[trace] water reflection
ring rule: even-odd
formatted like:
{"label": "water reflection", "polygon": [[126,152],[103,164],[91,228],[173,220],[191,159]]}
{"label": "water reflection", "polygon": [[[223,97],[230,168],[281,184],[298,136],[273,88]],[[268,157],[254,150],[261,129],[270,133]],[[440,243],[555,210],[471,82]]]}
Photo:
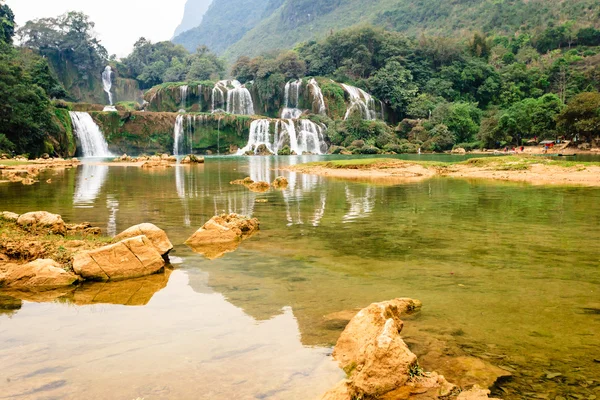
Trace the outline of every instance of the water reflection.
{"label": "water reflection", "polygon": [[106,204],[109,211],[108,221],[107,226],[107,232],[108,236],[116,236],[117,232],[117,213],[119,210],[119,202],[115,199],[114,199],[113,195],[107,195],[107,199]]}
{"label": "water reflection", "polygon": [[376,202],[376,189],[371,186],[346,186],[345,190],[346,198],[349,207],[349,211],[343,216],[343,222],[346,223],[352,222],[359,219],[368,217],[374,210]]}
{"label": "water reflection", "polygon": [[[112,289],[87,291],[81,302],[86,306],[71,307],[59,302],[43,304],[25,302],[20,312],[11,319],[2,319],[1,341],[12,345],[0,347],[0,388],[5,398],[114,398],[114,392],[121,398],[217,399],[242,398],[278,399],[287,398],[315,398],[337,382],[344,375],[327,355],[328,349],[305,347],[300,343],[298,325],[291,307],[285,307],[277,317],[264,321],[257,321],[226,301],[222,294],[212,293],[202,277],[194,278],[195,272],[175,271],[166,287],[157,293],[142,307],[126,307],[109,304],[114,298]],[[44,326],[43,335],[31,326]],[[193,292],[189,284],[205,287]],[[130,304],[140,302],[132,295]]]}
{"label": "water reflection", "polygon": [[73,203],[76,208],[93,208],[96,200],[107,178],[109,170],[109,166],[88,164],[83,164],[78,172],[77,182],[75,188],[75,193],[73,197]]}

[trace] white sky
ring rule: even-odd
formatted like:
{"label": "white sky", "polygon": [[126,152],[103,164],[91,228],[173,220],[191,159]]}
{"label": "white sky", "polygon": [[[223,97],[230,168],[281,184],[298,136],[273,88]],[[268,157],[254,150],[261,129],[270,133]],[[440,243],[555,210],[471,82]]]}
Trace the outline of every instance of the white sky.
{"label": "white sky", "polygon": [[110,54],[117,54],[120,58],[128,55],[132,49],[135,42],[142,36],[154,42],[170,40],[176,28],[182,20],[186,0],[171,0],[167,2],[159,0],[4,0],[14,12],[17,24],[22,25],[29,20],[48,17],[54,17],[69,11],[81,11],[88,15],[95,24],[95,30],[99,38]]}

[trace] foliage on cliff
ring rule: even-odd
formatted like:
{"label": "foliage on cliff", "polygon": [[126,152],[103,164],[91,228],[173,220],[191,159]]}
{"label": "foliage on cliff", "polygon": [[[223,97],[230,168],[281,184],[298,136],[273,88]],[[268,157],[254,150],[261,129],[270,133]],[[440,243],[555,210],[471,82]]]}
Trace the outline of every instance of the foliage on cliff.
{"label": "foliage on cliff", "polygon": [[123,60],[120,68],[126,75],[139,81],[142,87],[147,89],[165,82],[217,80],[223,77],[225,70],[225,64],[205,46],[199,46],[194,54],[190,53],[182,46],[167,42],[153,43],[142,37],[135,43],[133,52]]}

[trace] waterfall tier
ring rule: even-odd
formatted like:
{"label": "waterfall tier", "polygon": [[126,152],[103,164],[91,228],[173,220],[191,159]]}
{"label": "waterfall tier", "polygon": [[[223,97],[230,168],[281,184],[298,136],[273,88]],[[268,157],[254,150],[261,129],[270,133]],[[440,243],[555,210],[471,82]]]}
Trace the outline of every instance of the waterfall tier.
{"label": "waterfall tier", "polygon": [[178,156],[192,154],[193,150],[194,132],[197,121],[203,120],[203,116],[187,115],[178,115],[176,119],[174,130],[174,142],[173,155]]}
{"label": "waterfall tier", "polygon": [[237,80],[224,80],[216,83],[212,91],[212,98],[211,111],[212,113],[224,111],[231,114],[240,115],[254,115],[254,105],[250,91]]}
{"label": "waterfall tier", "polygon": [[350,104],[345,115],[346,121],[354,111],[358,110],[361,114],[362,118],[366,120],[376,120],[378,114],[375,105],[375,101],[372,96],[363,90],[346,84],[341,85],[348,94],[350,98]]}
{"label": "waterfall tier", "polygon": [[189,86],[188,85],[184,85],[179,87],[181,100],[180,108],[179,112],[185,113],[186,111],[188,95]]}
{"label": "waterfall tier", "polygon": [[299,99],[302,82],[302,78],[298,80],[289,82],[286,83],[284,93],[284,109],[282,110],[281,117],[283,119],[296,119],[300,117],[304,112],[299,108]]}
{"label": "waterfall tier", "polygon": [[327,150],[327,145],[324,136],[324,129],[312,121],[304,119],[300,120],[276,120],[260,119],[252,122],[249,133],[249,139],[247,145],[238,151],[237,155],[243,155],[249,152],[257,154],[264,148],[269,152],[276,155],[287,145],[291,152],[300,155],[308,153],[313,154],[324,154]]}
{"label": "waterfall tier", "polygon": [[309,81],[308,85],[313,97],[313,111],[315,108],[315,104],[318,111],[318,114],[325,115],[326,113],[326,108],[324,98],[320,87],[317,81],[313,78]]}
{"label": "waterfall tier", "polygon": [[110,66],[106,66],[106,67],[102,74],[102,79],[103,87],[104,91],[108,94],[109,101],[109,105],[112,106],[113,104],[113,97],[111,92],[112,86],[112,69]]}
{"label": "waterfall tier", "polygon": [[73,125],[75,134],[80,141],[83,154],[83,157],[114,157],[114,155],[109,152],[108,145],[104,136],[100,129],[89,114],[84,112],[69,112]]}

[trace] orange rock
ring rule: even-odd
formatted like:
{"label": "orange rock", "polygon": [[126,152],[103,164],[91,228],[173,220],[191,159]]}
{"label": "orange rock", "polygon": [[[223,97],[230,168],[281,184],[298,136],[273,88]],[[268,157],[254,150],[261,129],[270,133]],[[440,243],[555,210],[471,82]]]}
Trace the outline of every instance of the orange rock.
{"label": "orange rock", "polygon": [[79,253],[75,255],[73,262],[74,271],[78,274],[87,279],[105,281],[135,278],[153,274],[161,270],[164,266],[165,262],[161,255],[150,240],[145,235],[135,237],[123,240],[117,243],[94,250]]}
{"label": "orange rock", "polygon": [[167,255],[173,248],[172,244],[164,231],[151,223],[144,223],[130,227],[121,233],[114,238],[115,241],[120,241],[129,238],[144,235],[149,239],[162,256]]}
{"label": "orange rock", "polygon": [[2,268],[6,271],[0,274],[0,287],[15,288],[52,288],[71,285],[78,281],[78,277],[72,273],[68,272],[61,268],[56,261],[47,259],[40,259],[21,265],[13,264],[6,265]]}

